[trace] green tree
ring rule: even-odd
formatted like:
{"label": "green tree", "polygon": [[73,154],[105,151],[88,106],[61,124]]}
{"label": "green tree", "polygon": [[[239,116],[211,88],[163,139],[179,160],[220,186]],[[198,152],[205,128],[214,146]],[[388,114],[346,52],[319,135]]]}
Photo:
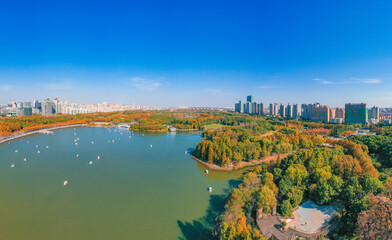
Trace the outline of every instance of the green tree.
{"label": "green tree", "polygon": [[267,186],[264,185],[260,190],[258,196],[258,208],[260,209],[262,208],[264,213],[268,213],[267,214],[272,212],[272,207],[275,206],[276,206],[277,201],[275,196],[274,191]]}
{"label": "green tree", "polygon": [[283,216],[288,217],[292,216],[293,210],[292,206],[289,200],[284,200],[280,206],[280,211]]}

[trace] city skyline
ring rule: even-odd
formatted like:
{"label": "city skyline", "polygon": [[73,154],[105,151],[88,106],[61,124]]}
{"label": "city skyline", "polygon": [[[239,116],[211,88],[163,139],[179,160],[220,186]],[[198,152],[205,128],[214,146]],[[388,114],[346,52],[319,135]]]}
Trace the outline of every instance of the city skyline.
{"label": "city skyline", "polygon": [[392,3],[377,4],[365,1],[300,2],[293,3],[263,2],[257,1],[244,4],[232,2],[214,3],[203,1],[193,4],[175,1],[170,2],[134,3],[119,1],[115,4],[100,2],[94,4],[66,2],[60,5],[45,0],[34,4],[5,3],[0,12],[0,26],[6,38],[0,38],[0,104],[5,104],[12,100],[21,101],[25,99],[44,99],[50,96],[88,104],[104,102],[127,104],[135,103],[153,107],[194,106],[228,107],[244,95],[253,94],[258,101],[269,102],[294,102],[311,103],[316,102],[335,107],[343,107],[345,102],[362,102],[381,107],[391,107],[392,89],[391,51],[392,47],[392,20],[389,16]]}

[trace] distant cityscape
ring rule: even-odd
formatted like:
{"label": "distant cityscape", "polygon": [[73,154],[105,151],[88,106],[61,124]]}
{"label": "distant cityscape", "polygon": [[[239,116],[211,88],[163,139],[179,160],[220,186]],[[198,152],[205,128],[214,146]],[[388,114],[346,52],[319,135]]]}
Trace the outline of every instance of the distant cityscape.
{"label": "distant cityscape", "polygon": [[39,100],[35,100],[32,102],[21,102],[11,101],[8,105],[4,106],[0,106],[1,114],[6,114],[10,116],[29,116],[34,114],[51,115],[58,113],[61,114],[68,114],[73,115],[86,113],[103,112],[109,112],[131,110],[150,110],[146,106],[133,104],[128,105],[120,104],[110,104],[106,102],[95,104],[90,104],[70,103],[69,101],[65,101],[59,100],[57,97],[53,100],[47,99],[41,102]]}
{"label": "distant cityscape", "polygon": [[239,102],[234,105],[235,112],[264,116],[277,116],[290,119],[301,119],[317,122],[341,124],[343,123],[352,124],[368,124],[372,123],[375,124],[381,122],[387,125],[391,125],[391,118],[392,108],[379,108],[375,106],[368,108],[366,103],[349,103],[345,104],[345,108],[333,108],[319,103],[309,104],[290,104],[285,105],[281,103],[270,103],[268,110],[263,102],[259,102],[255,101],[253,96],[249,96],[247,96],[246,102],[240,100]]}
{"label": "distant cityscape", "polygon": [[216,107],[198,107],[176,106],[165,108],[153,107],[137,104],[111,104],[106,102],[95,104],[90,104],[72,103],[68,101],[59,100],[57,96],[54,100],[46,99],[43,101],[36,100],[23,102],[17,101],[12,101],[6,105],[0,105],[0,113],[4,116],[30,116],[34,114],[46,115],[61,114],[66,114],[73,115],[100,112],[114,112],[119,111],[142,110],[167,110],[171,111],[180,110],[204,110],[225,111],[232,110],[232,108]]}

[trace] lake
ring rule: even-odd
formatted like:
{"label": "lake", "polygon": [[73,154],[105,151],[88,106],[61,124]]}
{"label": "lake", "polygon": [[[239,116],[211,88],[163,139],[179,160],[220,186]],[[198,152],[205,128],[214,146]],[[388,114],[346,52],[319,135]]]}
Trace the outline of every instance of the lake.
{"label": "lake", "polygon": [[[14,140],[0,145],[0,239],[24,240],[31,239],[47,240],[60,239],[153,239],[168,240],[179,239],[190,240],[209,239],[214,220],[222,209],[226,196],[230,190],[237,185],[242,172],[213,172],[205,173],[205,167],[192,158],[189,152],[201,139],[200,133],[131,134],[128,129],[79,127],[57,130],[50,134],[38,134]],[[208,187],[212,187],[212,192],[208,193]],[[68,185],[64,186],[64,181],[69,181]]]}

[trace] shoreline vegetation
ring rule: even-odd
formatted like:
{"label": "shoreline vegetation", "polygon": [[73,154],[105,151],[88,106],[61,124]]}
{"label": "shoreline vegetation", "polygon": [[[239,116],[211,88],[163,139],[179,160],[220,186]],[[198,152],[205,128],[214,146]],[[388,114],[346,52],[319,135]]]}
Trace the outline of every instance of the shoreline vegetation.
{"label": "shoreline vegetation", "polygon": [[68,125],[63,125],[52,127],[45,127],[40,129],[36,129],[27,131],[22,131],[14,133],[14,134],[1,137],[0,138],[0,144],[1,144],[20,138],[36,134],[43,133],[45,132],[43,131],[51,131],[60,129],[76,127],[80,127],[87,126],[86,124],[70,124]]}
{"label": "shoreline vegetation", "polygon": [[241,162],[237,164],[233,165],[233,164],[226,166],[220,166],[216,164],[211,164],[198,158],[192,154],[193,159],[197,160],[200,163],[209,169],[217,171],[234,171],[239,170],[244,168],[258,166],[264,164],[273,164],[280,159],[284,158],[291,154],[296,152],[297,151],[292,151],[294,152],[281,154],[276,154],[266,157],[264,157],[258,160],[255,160],[247,162]]}
{"label": "shoreline vegetation", "polygon": [[11,135],[0,137],[0,144],[1,144],[20,138],[36,134],[43,133],[47,133],[51,131],[68,128],[77,127],[112,127],[115,125],[106,123],[103,124],[101,123],[88,123],[84,124],[80,123],[81,124],[69,124],[56,126],[50,127],[52,126],[45,127],[38,129],[31,130],[25,131],[20,131],[15,133]]}

